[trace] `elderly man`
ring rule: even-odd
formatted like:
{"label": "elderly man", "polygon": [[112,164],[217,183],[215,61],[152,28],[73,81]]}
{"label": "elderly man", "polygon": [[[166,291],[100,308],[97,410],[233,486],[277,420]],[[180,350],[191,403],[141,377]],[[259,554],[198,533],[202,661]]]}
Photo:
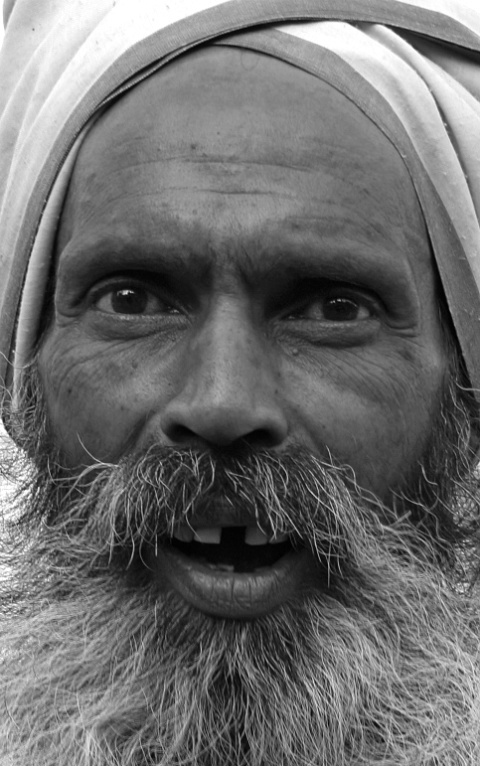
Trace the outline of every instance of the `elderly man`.
{"label": "elderly man", "polygon": [[372,0],[240,0],[163,3],[158,0],[19,0],[7,3],[1,123],[1,339],[5,423],[17,446],[3,456],[5,468],[17,464],[16,520],[6,527],[1,545],[9,574],[2,586],[0,763],[26,766],[375,766],[479,766],[480,732],[477,608],[478,491],[475,472],[479,443],[477,387],[480,381],[479,250],[480,13],[473,2]]}

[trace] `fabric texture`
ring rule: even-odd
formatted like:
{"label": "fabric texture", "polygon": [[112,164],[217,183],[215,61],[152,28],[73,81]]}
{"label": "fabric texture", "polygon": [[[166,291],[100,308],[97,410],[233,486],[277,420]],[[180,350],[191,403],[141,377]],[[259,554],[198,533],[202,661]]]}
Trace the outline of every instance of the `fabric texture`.
{"label": "fabric texture", "polygon": [[473,387],[480,388],[480,3],[475,0],[147,0],[5,0],[6,33],[0,59],[0,379],[10,390],[23,366],[31,359],[37,340],[59,217],[78,147],[93,121],[111,100],[173,59],[204,42],[245,47],[276,56],[321,78],[345,94],[386,134],[403,158],[415,186],[426,221],[440,277]]}

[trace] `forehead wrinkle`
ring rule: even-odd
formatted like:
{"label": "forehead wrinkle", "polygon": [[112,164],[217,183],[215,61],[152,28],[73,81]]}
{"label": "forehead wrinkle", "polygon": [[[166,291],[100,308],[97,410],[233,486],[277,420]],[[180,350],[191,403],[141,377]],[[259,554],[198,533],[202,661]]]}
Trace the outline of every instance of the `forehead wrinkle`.
{"label": "forehead wrinkle", "polygon": [[[278,229],[277,221],[269,221],[252,232],[243,232],[241,222],[231,221],[222,232],[214,231],[209,227],[202,228],[201,220],[191,222],[166,219],[157,225],[153,217],[153,230],[144,226],[133,231],[126,226],[124,220],[112,220],[109,235],[94,225],[87,233],[83,226],[80,235],[72,238],[60,256],[60,266],[73,267],[75,259],[108,261],[112,267],[116,258],[121,266],[131,262],[134,255],[139,267],[164,268],[173,271],[203,272],[227,266],[253,281],[284,273],[320,276],[324,268],[333,279],[336,271],[343,280],[376,269],[383,271],[387,267],[392,279],[413,281],[413,265],[405,258],[396,243],[384,243],[382,230],[372,225],[373,229],[382,239],[375,242],[367,238],[361,238],[355,229],[350,236],[352,247],[345,237],[345,223],[334,218],[322,220],[320,229],[318,219],[314,218],[315,228],[310,225],[302,227],[299,220],[311,221],[310,216],[295,216],[281,220],[281,237],[277,237]],[[90,220],[96,211],[92,210],[86,221]],[[342,241],[337,237],[340,231],[342,235]]]}
{"label": "forehead wrinkle", "polygon": [[[161,165],[166,165],[179,163],[189,165],[199,165],[203,167],[207,165],[226,167],[240,168],[252,166],[257,167],[274,168],[278,167],[311,172],[312,168],[306,157],[305,162],[290,162],[284,152],[278,151],[278,157],[267,159],[260,156],[256,159],[251,157],[243,156],[237,152],[231,155],[227,154],[215,156],[210,153],[203,156],[191,152],[166,155],[157,152],[156,156],[143,160],[130,158],[129,162],[122,164],[121,160],[125,158],[123,153],[114,157],[115,164],[109,172],[114,176],[126,170]],[[81,177],[79,172],[75,174],[81,179],[76,182],[80,187],[82,184]]]}
{"label": "forehead wrinkle", "polygon": [[[105,194],[110,202],[124,197],[121,193],[111,196],[110,189],[125,187],[125,180],[129,181],[128,196],[136,197],[169,194],[175,191],[209,192],[217,194],[227,194],[233,190],[221,186],[222,183],[233,182],[238,178],[239,183],[245,184],[243,172],[250,167],[278,170],[284,168],[314,177],[315,173],[310,164],[287,162],[271,162],[247,159],[233,162],[229,159],[221,158],[213,160],[209,157],[202,158],[184,157],[177,164],[177,159],[166,160],[162,157],[155,160],[108,167],[106,172],[93,176],[89,174],[85,180],[79,178],[73,182],[69,198],[75,207],[75,196],[88,203],[92,195]],[[274,176],[270,178],[249,179],[258,181],[256,187],[249,187],[243,190],[248,194],[280,194],[289,198],[293,196],[286,185]],[[150,170],[160,178],[169,172],[166,188],[159,182],[152,191],[145,191],[146,178],[141,172],[135,179],[135,171],[143,168]],[[206,169],[211,167],[214,173],[211,178],[203,174],[182,178],[182,170],[196,166]],[[183,180],[175,182],[171,175],[172,169]],[[334,179],[336,175],[324,169],[324,176]],[[136,193],[132,188],[132,181],[137,183],[140,188]],[[266,183],[267,179],[270,185],[260,189],[260,183]],[[217,187],[205,185],[210,182],[221,184]],[[199,189],[194,188],[193,183],[198,183]]]}

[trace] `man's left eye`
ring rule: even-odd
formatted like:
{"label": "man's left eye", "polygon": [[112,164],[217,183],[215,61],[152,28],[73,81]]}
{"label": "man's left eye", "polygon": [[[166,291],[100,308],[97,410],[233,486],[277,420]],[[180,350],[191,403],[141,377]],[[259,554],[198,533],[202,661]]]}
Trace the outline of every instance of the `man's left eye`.
{"label": "man's left eye", "polygon": [[325,320],[339,322],[358,321],[371,318],[372,314],[372,310],[364,303],[349,297],[334,297],[325,300],[323,303],[323,316]]}
{"label": "man's left eye", "polygon": [[130,285],[105,288],[97,293],[93,300],[93,304],[97,310],[111,314],[136,315],[151,315],[161,313],[169,313],[174,310],[172,306],[163,300],[157,295],[149,290],[141,286],[134,286]]}
{"label": "man's left eye", "polygon": [[291,317],[323,322],[356,322],[370,319],[376,315],[375,309],[372,301],[370,301],[365,297],[347,294],[339,294],[337,295],[329,295],[319,298],[315,298],[307,302],[300,308],[291,313]]}

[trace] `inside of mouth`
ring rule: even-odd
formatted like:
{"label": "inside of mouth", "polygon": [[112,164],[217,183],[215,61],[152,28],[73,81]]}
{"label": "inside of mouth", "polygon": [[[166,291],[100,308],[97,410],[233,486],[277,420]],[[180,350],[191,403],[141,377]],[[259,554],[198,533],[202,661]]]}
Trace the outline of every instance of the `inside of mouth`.
{"label": "inside of mouth", "polygon": [[250,572],[266,567],[271,566],[293,548],[290,542],[253,546],[245,544],[245,527],[227,527],[222,529],[220,544],[207,544],[194,541],[187,543],[173,538],[170,543],[185,554],[197,559],[201,563],[223,571]]}

